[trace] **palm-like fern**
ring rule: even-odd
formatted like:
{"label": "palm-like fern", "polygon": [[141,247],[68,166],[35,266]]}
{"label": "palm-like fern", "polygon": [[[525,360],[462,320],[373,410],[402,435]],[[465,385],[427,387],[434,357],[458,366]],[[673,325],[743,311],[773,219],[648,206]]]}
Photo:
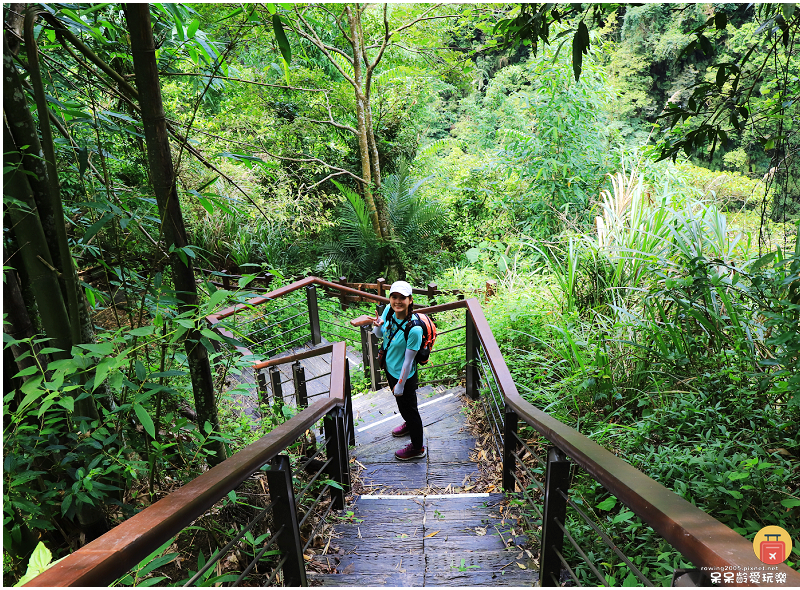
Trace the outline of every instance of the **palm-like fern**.
{"label": "palm-like fern", "polygon": [[376,236],[364,200],[352,190],[340,184],[335,183],[347,200],[339,209],[338,233],[323,248],[327,257],[321,265],[335,264],[341,269],[362,277],[382,273],[393,253],[393,245],[402,248],[407,255],[425,251],[430,237],[445,226],[447,211],[438,201],[423,198],[417,191],[427,178],[415,179],[410,176],[407,163],[401,162],[396,173],[385,177],[380,192],[384,200],[391,228],[390,239],[382,239]]}
{"label": "palm-like fern", "polygon": [[402,247],[416,249],[420,246],[424,246],[427,239],[445,226],[446,211],[442,205],[437,201],[422,198],[417,192],[420,186],[429,178],[415,179],[410,176],[407,162],[401,160],[396,174],[390,175],[385,178],[381,191],[387,206],[387,211],[397,239]]}

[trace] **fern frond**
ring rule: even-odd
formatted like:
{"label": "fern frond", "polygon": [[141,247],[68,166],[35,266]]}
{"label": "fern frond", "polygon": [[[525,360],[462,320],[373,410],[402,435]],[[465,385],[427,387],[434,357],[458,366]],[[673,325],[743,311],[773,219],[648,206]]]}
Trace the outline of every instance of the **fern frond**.
{"label": "fern frond", "polygon": [[331,51],[330,55],[332,60],[352,79],[353,79],[355,75],[353,66],[351,62],[346,58],[340,54]]}
{"label": "fern frond", "polygon": [[377,84],[388,83],[412,77],[417,78],[430,77],[421,75],[419,70],[406,66],[398,66],[382,71],[373,77],[373,82]]}
{"label": "fern frond", "polygon": [[417,152],[417,158],[425,158],[438,153],[442,149],[448,146],[457,145],[457,142],[451,138],[443,138],[435,141]]}

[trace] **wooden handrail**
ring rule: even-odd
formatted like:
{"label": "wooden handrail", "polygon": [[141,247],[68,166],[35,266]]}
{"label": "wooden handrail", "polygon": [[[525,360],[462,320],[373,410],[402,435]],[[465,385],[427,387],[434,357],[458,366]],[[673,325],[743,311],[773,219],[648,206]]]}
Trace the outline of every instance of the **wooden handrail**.
{"label": "wooden handrail", "polygon": [[332,352],[334,344],[329,344],[309,350],[296,353],[282,357],[274,358],[254,364],[252,368],[258,370],[272,366],[294,362]]}
{"label": "wooden handrail", "polygon": [[388,298],[361,291],[342,285],[312,276],[310,276],[283,287],[274,290],[264,295],[250,299],[244,304],[239,304],[225,309],[208,317],[220,320],[228,317],[236,313],[237,311],[262,304],[270,300],[276,299],[289,293],[310,285],[315,284],[350,294],[355,295],[381,303],[388,304],[389,300]]}
{"label": "wooden handrail", "polygon": [[332,367],[329,396],[313,403],[288,421],[211,469],[57,563],[25,585],[39,587],[82,586],[107,586],[137,564],[168,539],[177,534],[284,449],[335,407],[344,406],[346,379],[346,345],[342,341],[332,345]]}
{"label": "wooden handrail", "polygon": [[[537,408],[520,396],[481,308],[476,299],[467,299],[467,306],[474,322],[478,335],[505,401],[521,419],[564,452],[676,549],[697,567],[708,567],[718,570],[728,567],[758,570],[764,569],[766,565],[755,556],[752,543],[728,527],[587,437]],[[800,574],[783,564],[777,570],[786,573],[788,586],[800,586]]]}

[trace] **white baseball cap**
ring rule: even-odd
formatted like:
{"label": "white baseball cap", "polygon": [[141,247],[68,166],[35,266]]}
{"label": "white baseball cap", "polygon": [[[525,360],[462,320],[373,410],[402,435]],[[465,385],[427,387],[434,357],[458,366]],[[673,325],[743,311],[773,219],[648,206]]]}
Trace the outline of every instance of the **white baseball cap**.
{"label": "white baseball cap", "polygon": [[402,295],[407,297],[412,295],[413,291],[412,287],[408,282],[404,281],[396,281],[391,285],[390,289],[390,293],[398,293]]}

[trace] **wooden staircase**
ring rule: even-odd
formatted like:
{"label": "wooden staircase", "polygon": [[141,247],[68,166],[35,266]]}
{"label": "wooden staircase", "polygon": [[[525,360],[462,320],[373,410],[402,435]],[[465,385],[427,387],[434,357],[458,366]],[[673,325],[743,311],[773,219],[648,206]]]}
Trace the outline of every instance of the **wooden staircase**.
{"label": "wooden staircase", "polygon": [[310,585],[339,586],[526,586],[536,583],[537,575],[512,506],[502,493],[467,493],[464,489],[477,481],[479,466],[468,458],[476,442],[466,429],[461,399],[465,388],[423,387],[418,390],[420,413],[423,420],[428,457],[417,461],[401,462],[394,459],[394,451],[408,443],[408,437],[393,438],[390,431],[402,422],[389,388],[352,398],[357,445],[351,453],[351,465],[360,470],[361,489],[370,494],[354,494],[351,503],[339,516],[327,547],[312,559],[330,567],[332,573],[308,573]]}

